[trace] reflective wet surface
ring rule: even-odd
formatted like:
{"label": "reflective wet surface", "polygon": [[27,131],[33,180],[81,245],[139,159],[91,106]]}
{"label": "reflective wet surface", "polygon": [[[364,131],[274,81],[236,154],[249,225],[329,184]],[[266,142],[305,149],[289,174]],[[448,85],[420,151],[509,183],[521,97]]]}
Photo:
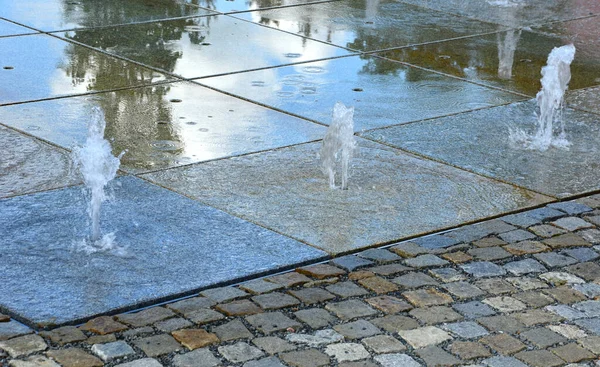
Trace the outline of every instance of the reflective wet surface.
{"label": "reflective wet surface", "polygon": [[560,20],[567,20],[600,13],[600,4],[595,0],[475,0],[402,0],[402,2],[418,5],[429,8],[461,15],[485,21],[516,27],[530,26]]}
{"label": "reflective wet surface", "polygon": [[351,57],[237,74],[215,78],[201,79],[201,83],[280,109],[326,124],[330,123],[333,105],[338,101],[351,106],[355,106],[355,131],[397,124],[511,102],[523,98],[515,95],[465,82],[376,57]]}
{"label": "reflective wet surface", "polygon": [[[0,230],[0,308],[33,324],[46,322],[54,315],[66,322],[169,298],[207,286],[310,261],[412,237],[599,189],[599,116],[600,4],[594,0],[345,0],[323,1],[299,0],[92,0],[0,1],[0,143],[4,149],[0,169],[0,223],[11,223]],[[87,122],[93,107],[100,107],[107,119],[106,137],[116,155],[124,151],[120,175],[111,187],[112,201],[107,202],[101,227],[114,232],[116,242],[130,248],[133,260],[107,254],[82,255],[70,247],[86,233],[86,202],[73,171],[68,150],[85,140]],[[535,123],[535,104],[530,100],[540,88],[540,71],[553,47],[573,42],[577,48],[564,117],[571,149],[536,152],[508,144],[509,126],[530,131]],[[330,190],[316,155],[337,101],[354,108],[354,128],[362,148],[352,162],[349,190]],[[48,274],[37,273],[25,281],[22,271],[48,265]],[[175,275],[164,284],[155,279]]]}
{"label": "reflective wet surface", "polygon": [[193,78],[294,63],[349,54],[346,50],[264,27],[245,21],[226,16],[210,16],[153,23],[139,24],[95,30],[78,30],[65,33],[66,38],[166,71],[187,78]]}
{"label": "reflective wet surface", "polygon": [[149,174],[143,177],[230,213],[310,244],[333,254],[355,250],[371,244],[384,243],[407,235],[428,232],[483,217],[495,215],[521,207],[542,203],[549,198],[413,156],[379,144],[359,139],[360,154],[352,161],[348,190],[330,189],[327,178],[320,170],[320,165],[316,157],[320,144],[314,143],[263,153]]}
{"label": "reflective wet surface", "polygon": [[534,100],[529,102],[488,109],[430,121],[368,132],[364,136],[371,138],[489,176],[549,195],[561,197],[579,194],[600,189],[600,145],[600,115],[593,114],[567,109],[563,115],[567,140],[572,144],[568,150],[551,148],[543,152],[516,147],[511,144],[509,137],[509,128],[518,128],[530,133],[534,132],[537,121],[534,111],[536,106]]}
{"label": "reflective wet surface", "polygon": [[246,12],[235,16],[244,19],[306,37],[361,51],[372,51],[475,34],[496,31],[498,26],[402,3],[388,0],[343,0],[299,7],[291,7],[262,11]]}
{"label": "reflective wet surface", "polygon": [[35,325],[55,325],[91,317],[109,310],[125,310],[143,302],[184,294],[221,282],[274,270],[302,261],[317,260],[326,254],[320,251],[186,198],[133,177],[122,177],[111,183],[110,191],[115,199],[103,204],[102,221],[102,233],[115,233],[117,253],[108,251],[89,254],[81,251],[81,243],[88,234],[85,198],[81,187],[77,187],[0,200],[0,220],[3,224],[0,245],[2,249],[0,271],[0,296],[2,306]]}
{"label": "reflective wet surface", "polygon": [[1,61],[3,65],[0,69],[0,105],[5,104],[75,94],[81,94],[97,91],[147,84],[166,80],[165,76],[149,69],[129,62],[104,55],[96,51],[64,41],[48,35],[27,35],[25,36],[0,38]]}
{"label": "reflective wet surface", "polygon": [[126,1],[114,0],[104,0],[100,1],[90,0],[67,1],[61,0],[46,0],[42,1],[30,0],[17,1],[5,0],[0,0],[0,16],[42,31],[55,31],[76,28],[83,28],[96,27],[144,21],[158,20],[179,17],[210,14],[208,10],[174,1],[168,0],[130,0]]}
{"label": "reflective wet surface", "polygon": [[3,148],[0,157],[0,198],[57,188],[77,183],[78,181],[73,165],[67,152],[44,143],[38,140],[28,137],[4,127],[0,126],[0,144]]}
{"label": "reflective wet surface", "polygon": [[600,16],[581,20],[559,23],[550,27],[536,28],[531,31],[521,30],[511,30],[488,35],[412,47],[382,53],[381,56],[434,70],[470,80],[534,96],[540,89],[541,68],[546,65],[548,55],[552,49],[572,42],[577,50],[577,55],[571,66],[572,77],[569,86],[571,90],[600,84],[600,66],[597,61],[600,57],[600,39],[597,32],[581,32],[594,28],[600,20]]}
{"label": "reflective wet surface", "polygon": [[280,147],[320,139],[325,133],[324,127],[228,96],[191,83],[172,83],[151,87],[125,90],[67,99],[60,99],[20,105],[0,107],[0,122],[68,148],[84,143],[87,132],[87,121],[94,106],[100,107],[104,113],[107,123],[105,138],[110,141],[115,155],[127,150],[121,161],[121,169],[133,172],[146,171]]}

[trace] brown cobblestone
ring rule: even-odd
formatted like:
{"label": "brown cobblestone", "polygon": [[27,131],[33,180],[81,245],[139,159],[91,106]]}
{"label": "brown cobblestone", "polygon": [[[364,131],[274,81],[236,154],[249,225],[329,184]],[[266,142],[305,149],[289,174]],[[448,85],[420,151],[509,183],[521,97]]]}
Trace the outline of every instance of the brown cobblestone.
{"label": "brown cobblestone", "polygon": [[504,246],[503,248],[514,255],[520,256],[521,255],[538,253],[543,252],[549,249],[548,247],[540,242],[536,241],[524,241]]}
{"label": "brown cobblestone", "polygon": [[262,309],[252,302],[248,300],[240,300],[224,304],[220,304],[214,307],[218,310],[228,316],[241,316],[254,314],[263,312]]}
{"label": "brown cobblestone", "polygon": [[574,233],[568,233],[561,235],[544,240],[543,242],[554,249],[561,248],[573,247],[590,246],[592,245],[580,236]]}
{"label": "brown cobblestone", "polygon": [[209,333],[205,330],[201,329],[181,329],[183,330],[178,330],[171,333],[172,335],[177,341],[190,350],[192,350],[214,344],[219,342],[219,338],[213,333]]}
{"label": "brown cobblestone", "polygon": [[46,353],[49,357],[55,360],[59,363],[64,367],[101,367],[105,365],[101,360],[79,348],[68,348],[61,350],[51,350]]}
{"label": "brown cobblestone", "polygon": [[399,289],[397,285],[387,280],[377,276],[371,277],[359,280],[358,283],[364,287],[378,294],[383,294],[393,292]]}
{"label": "brown cobblestone", "polygon": [[372,306],[381,311],[388,314],[393,314],[410,310],[413,306],[402,300],[398,298],[390,296],[379,296],[364,300]]}
{"label": "brown cobblestone", "polygon": [[496,351],[501,354],[508,355],[516,353],[526,348],[525,344],[511,336],[506,334],[497,334],[483,337],[479,341],[484,344],[488,346]]}
{"label": "brown cobblestone", "polygon": [[103,316],[90,320],[80,327],[81,330],[90,331],[94,333],[102,335],[109,334],[129,329],[127,328],[129,327],[117,321],[115,321],[112,317],[106,316]]}
{"label": "brown cobblestone", "polygon": [[411,303],[417,307],[422,307],[438,305],[443,305],[448,304],[453,302],[452,297],[447,294],[440,292],[433,288],[429,288],[425,289],[421,289],[413,291],[408,291],[401,294]]}
{"label": "brown cobblestone", "polygon": [[334,266],[326,264],[317,264],[296,269],[297,272],[317,279],[322,279],[344,275],[346,274],[346,271]]}
{"label": "brown cobblestone", "polygon": [[489,350],[479,343],[473,342],[454,342],[450,347],[450,351],[462,359],[467,360],[478,358],[482,358],[492,356]]}
{"label": "brown cobblestone", "polygon": [[458,251],[456,252],[446,253],[441,255],[441,257],[447,260],[456,264],[458,264],[470,261],[474,258],[473,257],[462,251]]}
{"label": "brown cobblestone", "polygon": [[311,281],[311,279],[304,275],[297,272],[290,272],[266,278],[264,279],[267,281],[273,282],[281,285],[285,287],[290,287],[303,284]]}
{"label": "brown cobblestone", "polygon": [[595,358],[596,356],[588,350],[582,347],[575,343],[570,343],[565,345],[553,348],[549,350],[568,363],[576,363],[581,361]]}

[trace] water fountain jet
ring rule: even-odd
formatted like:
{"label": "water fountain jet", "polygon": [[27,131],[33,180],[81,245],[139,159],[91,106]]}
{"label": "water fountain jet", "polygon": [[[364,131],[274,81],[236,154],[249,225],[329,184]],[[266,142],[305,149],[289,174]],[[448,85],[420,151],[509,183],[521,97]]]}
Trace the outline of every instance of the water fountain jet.
{"label": "water fountain jet", "polygon": [[356,148],[356,142],[354,136],[354,127],[353,118],[354,108],[346,106],[338,101],[334,106],[332,122],[327,131],[323,140],[319,156],[320,156],[323,172],[328,176],[330,188],[335,189],[335,181],[336,167],[340,164],[341,178],[341,189],[345,191],[348,187],[348,176],[349,162]]}
{"label": "water fountain jet", "polygon": [[120,159],[125,152],[123,152],[117,157],[113,156],[111,147],[109,142],[104,139],[104,132],[106,125],[103,112],[97,107],[93,108],[92,118],[88,125],[88,133],[86,141],[84,145],[80,147],[76,147],[73,151],[72,157],[82,176],[85,185],[90,194],[90,201],[88,205],[88,212],[91,222],[91,231],[90,238],[91,242],[99,247],[105,248],[114,238],[114,234],[109,234],[103,238],[101,237],[100,222],[100,210],[102,203],[108,198],[103,188],[115,177],[120,164]]}
{"label": "water fountain jet", "polygon": [[[557,148],[568,149],[570,143],[566,138],[562,116],[562,111],[564,107],[564,95],[567,89],[571,76],[570,65],[574,58],[576,52],[574,45],[570,44],[561,47],[557,47],[552,50],[548,57],[547,65],[543,67],[541,71],[542,75],[541,83],[543,88],[537,93],[536,98],[539,110],[538,115],[536,132],[531,136],[520,130],[510,129],[509,139],[514,143],[522,145],[528,149],[535,149],[543,152],[552,146]],[[555,123],[559,123],[558,128],[560,129],[556,137],[553,130],[557,127]]]}

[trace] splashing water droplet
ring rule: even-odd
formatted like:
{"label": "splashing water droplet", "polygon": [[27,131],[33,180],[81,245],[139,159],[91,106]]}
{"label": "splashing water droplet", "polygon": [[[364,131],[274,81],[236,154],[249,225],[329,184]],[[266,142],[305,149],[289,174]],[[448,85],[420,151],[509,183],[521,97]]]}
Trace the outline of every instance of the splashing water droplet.
{"label": "splashing water droplet", "polygon": [[332,122],[328,129],[324,138],[322,144],[319,154],[321,161],[323,172],[328,176],[330,188],[335,188],[335,178],[336,168],[339,162],[342,179],[341,189],[346,190],[347,185],[349,162],[353,155],[356,148],[356,142],[354,136],[353,115],[354,111],[353,107],[347,107],[343,104],[339,102],[334,106]]}

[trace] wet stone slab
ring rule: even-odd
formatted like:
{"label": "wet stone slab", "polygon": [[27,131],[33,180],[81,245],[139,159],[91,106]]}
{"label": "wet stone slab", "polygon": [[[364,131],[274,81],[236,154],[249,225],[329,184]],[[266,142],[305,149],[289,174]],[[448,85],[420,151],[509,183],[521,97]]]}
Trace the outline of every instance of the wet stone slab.
{"label": "wet stone slab", "polygon": [[365,51],[379,50],[441,40],[469,35],[496,31],[498,27],[488,23],[484,23],[470,19],[389,0],[380,1],[342,0],[295,7],[290,7],[248,12],[234,15],[237,17],[293,33],[297,33],[299,29],[307,30],[301,35],[311,38],[356,50]]}
{"label": "wet stone slab", "polygon": [[27,0],[16,2],[8,0],[0,0],[0,8],[2,8],[2,16],[6,18],[43,31],[53,31],[80,28],[98,27],[110,25],[172,18],[179,17],[209,14],[213,12],[191,5],[185,5],[180,2],[175,2],[167,0],[135,0],[131,1],[105,0],[101,2],[90,0],[65,2],[60,0],[45,0],[41,3],[35,0]]}
{"label": "wet stone slab", "polygon": [[28,35],[24,36],[0,38],[0,58],[2,62],[0,73],[0,105],[18,102],[76,94],[81,94],[95,91],[149,84],[154,82],[167,80],[165,76],[156,72],[140,66],[102,54],[96,51],[64,41],[48,35]]}
{"label": "wet stone slab", "polygon": [[567,93],[566,101],[569,106],[573,108],[588,111],[594,113],[600,114],[600,87],[593,87],[591,88],[583,89],[575,91],[571,91]]}
{"label": "wet stone slab", "polygon": [[315,41],[307,40],[298,36],[223,15],[217,16],[179,19],[160,22],[146,23],[99,29],[69,31],[59,34],[69,39],[187,78],[195,78],[254,69],[295,63],[350,54],[347,50]]}
{"label": "wet stone slab", "polygon": [[569,109],[564,110],[563,117],[567,139],[572,143],[569,150],[552,148],[542,152],[512,145],[509,138],[509,128],[521,129],[531,134],[534,130],[537,122],[534,113],[537,105],[532,101],[477,111],[466,114],[368,132],[365,136],[461,167],[479,173],[496,178],[549,195],[560,197],[588,192],[599,189],[600,171],[596,169],[600,156],[600,151],[596,143],[600,139],[599,116]]}
{"label": "wet stone slab", "polygon": [[187,3],[192,3],[200,7],[228,14],[251,11],[255,11],[259,9],[275,8],[309,4],[323,2],[330,0],[275,0],[257,1],[251,3],[245,0],[183,0]]}
{"label": "wet stone slab", "polygon": [[313,143],[225,160],[209,162],[146,175],[144,177],[216,207],[279,232],[301,240],[331,253],[339,253],[430,231],[542,202],[548,198],[429,161],[422,160],[378,144],[359,139],[360,155],[354,159],[348,190],[330,189],[315,157],[321,144]]}
{"label": "wet stone slab", "polygon": [[4,127],[0,125],[0,144],[3,148],[3,152],[0,156],[0,198],[67,186],[78,182],[71,160],[67,152],[40,141]]}
{"label": "wet stone slab", "polygon": [[0,256],[0,278],[4,280],[0,285],[0,305],[33,324],[50,325],[84,319],[101,313],[110,312],[191,292],[200,288],[307,261],[322,258],[324,253],[292,240],[205,206],[136,178],[123,177],[114,181],[110,188],[114,199],[103,206],[101,225],[104,233],[115,233],[116,250],[86,254],[81,243],[88,234],[86,206],[80,187],[0,200],[0,221],[4,224],[0,244],[3,250]]}
{"label": "wet stone slab", "polygon": [[577,49],[575,58],[570,66],[571,78],[568,89],[573,90],[593,86],[600,84],[600,68],[596,60],[600,59],[600,43],[595,32],[590,35],[600,19],[590,18],[560,24],[552,28],[535,29],[531,31],[512,30],[491,34],[417,46],[385,52],[379,55],[392,59],[405,62],[488,85],[533,96],[541,89],[541,68],[546,65],[548,56],[552,49],[572,42]]}
{"label": "wet stone slab", "polygon": [[552,21],[573,19],[592,14],[600,14],[600,5],[594,0],[530,0],[523,2],[517,0],[499,1],[459,0],[402,0],[402,2],[413,4],[429,8],[461,15],[486,21],[515,27],[546,23]]}
{"label": "wet stone slab", "polygon": [[181,82],[63,99],[0,107],[0,122],[68,148],[85,143],[87,126],[93,107],[101,107],[107,122],[105,137],[110,141],[115,156],[127,150],[121,161],[121,169],[131,172],[147,171],[285,146],[320,139],[326,134],[324,127],[210,90],[192,83]]}
{"label": "wet stone slab", "polygon": [[523,98],[518,96],[440,75],[380,58],[367,56],[352,56],[335,59],[203,79],[199,82],[282,110],[326,124],[330,123],[334,104],[338,101],[355,108],[354,125],[356,131],[398,124],[512,102]]}

